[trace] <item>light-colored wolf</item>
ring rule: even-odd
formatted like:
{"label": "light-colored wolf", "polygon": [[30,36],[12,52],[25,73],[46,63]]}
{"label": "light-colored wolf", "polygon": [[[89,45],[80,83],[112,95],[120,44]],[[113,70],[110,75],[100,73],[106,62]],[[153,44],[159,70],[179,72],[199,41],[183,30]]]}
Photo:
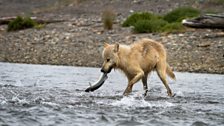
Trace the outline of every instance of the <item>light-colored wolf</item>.
{"label": "light-colored wolf", "polygon": [[163,45],[153,40],[145,38],[142,39],[130,45],[113,44],[109,44],[105,43],[103,53],[102,53],[104,61],[101,71],[105,73],[109,73],[110,72],[112,68],[119,69],[124,72],[128,79],[128,85],[125,91],[124,90],[124,95],[127,96],[132,90],[133,85],[138,81],[141,79],[142,80],[144,91],[145,89],[144,95],[146,96],[148,91],[147,80],[147,78],[149,74],[152,70],[156,70],[158,75],[166,88],[169,96],[173,96],[172,92],[167,82],[166,78],[166,74],[173,79],[175,79],[175,76],[173,72],[168,64],[166,60],[166,51]]}

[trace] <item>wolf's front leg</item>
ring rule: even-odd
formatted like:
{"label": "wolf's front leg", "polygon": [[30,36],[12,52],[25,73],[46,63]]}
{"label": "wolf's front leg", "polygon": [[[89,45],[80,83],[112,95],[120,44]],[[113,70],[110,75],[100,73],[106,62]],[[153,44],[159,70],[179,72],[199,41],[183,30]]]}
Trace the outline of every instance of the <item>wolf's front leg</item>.
{"label": "wolf's front leg", "polygon": [[142,70],[141,72],[137,72],[139,73],[135,75],[137,76],[135,76],[131,79],[130,80],[127,87],[124,92],[123,95],[125,96],[129,95],[132,91],[132,89],[133,85],[141,79],[142,79],[143,75],[144,77],[144,73]]}
{"label": "wolf's front leg", "polygon": [[130,85],[129,87],[129,83],[123,94],[124,96],[128,96],[132,91],[132,87]]}

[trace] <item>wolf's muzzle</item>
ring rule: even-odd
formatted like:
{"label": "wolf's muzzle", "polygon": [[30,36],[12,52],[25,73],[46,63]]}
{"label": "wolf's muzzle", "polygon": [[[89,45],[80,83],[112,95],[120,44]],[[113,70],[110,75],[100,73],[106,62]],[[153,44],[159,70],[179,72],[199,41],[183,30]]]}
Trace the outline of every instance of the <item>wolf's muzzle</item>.
{"label": "wolf's muzzle", "polygon": [[110,67],[107,71],[102,68],[101,71],[101,72],[106,73],[110,73],[113,67]]}

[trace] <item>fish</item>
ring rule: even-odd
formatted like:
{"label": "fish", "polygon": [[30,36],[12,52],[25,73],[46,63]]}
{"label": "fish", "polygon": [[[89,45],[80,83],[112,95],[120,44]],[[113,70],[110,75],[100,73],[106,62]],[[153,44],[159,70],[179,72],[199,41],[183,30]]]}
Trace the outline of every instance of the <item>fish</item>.
{"label": "fish", "polygon": [[89,85],[91,86],[89,87],[84,91],[87,92],[92,92],[96,90],[102,86],[107,78],[108,78],[107,73],[102,73],[99,78],[95,83]]}

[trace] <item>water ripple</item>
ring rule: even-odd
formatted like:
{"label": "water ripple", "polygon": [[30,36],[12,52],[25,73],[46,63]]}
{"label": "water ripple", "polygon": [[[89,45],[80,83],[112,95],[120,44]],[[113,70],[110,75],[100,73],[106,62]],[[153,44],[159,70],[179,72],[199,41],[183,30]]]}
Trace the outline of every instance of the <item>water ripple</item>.
{"label": "water ripple", "polygon": [[181,125],[196,126],[200,125],[204,126],[209,125],[224,125],[224,93],[223,91],[224,87],[223,83],[224,79],[223,75],[198,74],[190,73],[175,73],[178,77],[176,83],[172,82],[170,85],[176,95],[171,98],[167,96],[165,88],[156,75],[152,74],[150,78],[150,88],[148,96],[143,98],[142,84],[136,84],[133,89],[133,93],[127,97],[122,96],[123,91],[126,87],[126,80],[120,73],[114,72],[110,74],[108,79],[102,87],[94,92],[88,93],[83,91],[88,87],[88,83],[94,81],[99,75],[99,68],[70,67],[54,66],[34,65],[18,64],[0,63],[0,125],[58,125],[75,126],[92,125],[103,126],[107,125],[111,126],[118,125],[150,125],[154,126],[163,125],[168,125],[177,126]]}

